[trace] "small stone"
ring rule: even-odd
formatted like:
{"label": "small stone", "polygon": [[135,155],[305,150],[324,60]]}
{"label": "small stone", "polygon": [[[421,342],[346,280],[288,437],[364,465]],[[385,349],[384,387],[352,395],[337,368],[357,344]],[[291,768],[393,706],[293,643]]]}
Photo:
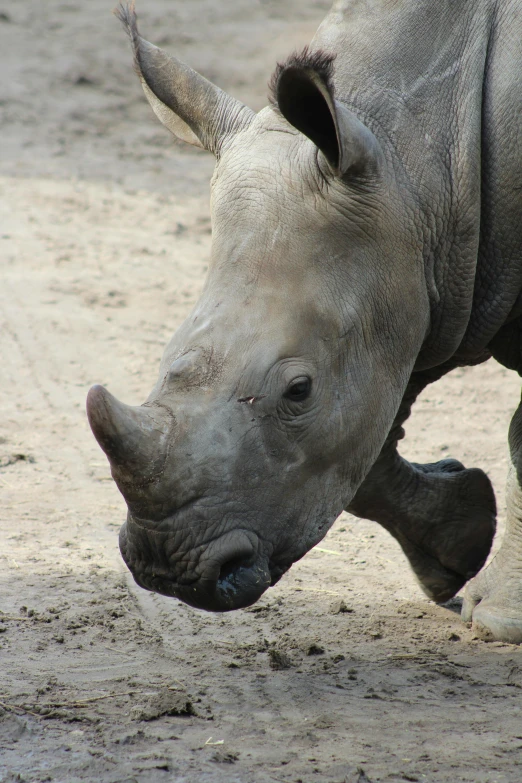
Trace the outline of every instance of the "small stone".
{"label": "small stone", "polygon": [[353,613],[354,609],[350,607],[346,604],[344,600],[335,600],[330,606],[330,613],[334,614],[347,613]]}

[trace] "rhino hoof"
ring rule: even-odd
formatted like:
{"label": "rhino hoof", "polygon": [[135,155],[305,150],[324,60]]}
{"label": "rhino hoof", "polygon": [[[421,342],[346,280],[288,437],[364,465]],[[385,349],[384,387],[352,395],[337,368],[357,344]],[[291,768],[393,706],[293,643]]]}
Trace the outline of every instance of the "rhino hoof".
{"label": "rhino hoof", "polygon": [[472,629],[477,638],[487,641],[501,641],[513,644],[522,644],[522,581],[520,567],[509,563],[506,558],[496,556],[484,570],[467,585],[465,592],[461,615],[464,622],[472,622]]}

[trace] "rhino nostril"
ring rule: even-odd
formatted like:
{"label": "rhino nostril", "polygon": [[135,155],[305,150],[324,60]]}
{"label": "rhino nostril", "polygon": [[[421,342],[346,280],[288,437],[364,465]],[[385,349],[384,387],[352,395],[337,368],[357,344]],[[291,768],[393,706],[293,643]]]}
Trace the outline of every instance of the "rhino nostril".
{"label": "rhino nostril", "polygon": [[270,585],[271,579],[268,563],[268,559],[256,544],[255,536],[239,529],[226,534],[211,542],[204,552],[199,564],[199,581],[192,586],[193,595],[190,591],[188,597],[194,605],[214,611],[226,611],[247,606],[255,602]]}
{"label": "rhino nostril", "polygon": [[253,565],[254,559],[252,555],[246,556],[240,555],[242,556],[234,556],[221,565],[218,578],[218,582],[222,583],[227,581],[234,577],[241,569],[248,569]]}

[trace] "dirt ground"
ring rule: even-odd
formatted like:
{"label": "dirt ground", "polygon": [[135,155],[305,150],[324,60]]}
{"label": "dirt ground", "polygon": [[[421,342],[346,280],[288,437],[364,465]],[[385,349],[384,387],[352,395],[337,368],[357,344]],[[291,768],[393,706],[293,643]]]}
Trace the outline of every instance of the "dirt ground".
{"label": "dirt ground", "polygon": [[[108,467],[87,426],[83,403],[90,384],[101,382],[127,403],[140,404],[152,387],[163,345],[194,303],[202,284],[211,245],[207,186],[213,163],[208,155],[176,145],[151,114],[134,75],[126,39],[110,13],[112,0],[0,2],[1,114],[0,319],[0,564],[0,781],[235,783],[364,783],[382,781],[517,783],[522,779],[522,652],[517,646],[479,641],[458,617],[459,599],[439,608],[423,597],[397,544],[379,526],[343,515],[326,538],[252,608],[227,615],[209,615],[137,588],[123,566],[116,541],[125,506],[111,480]],[[308,40],[330,3],[324,0],[140,0],[142,31],[257,109],[263,106],[267,80],[277,59]],[[520,395],[518,378],[492,363],[456,372],[428,390],[418,402],[404,447],[405,455],[426,462],[451,455],[488,470],[497,490],[502,528],[508,421]]]}

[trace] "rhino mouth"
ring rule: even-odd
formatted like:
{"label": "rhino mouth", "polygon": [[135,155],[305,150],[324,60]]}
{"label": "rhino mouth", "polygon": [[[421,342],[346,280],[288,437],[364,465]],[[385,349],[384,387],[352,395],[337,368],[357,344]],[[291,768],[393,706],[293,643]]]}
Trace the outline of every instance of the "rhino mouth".
{"label": "rhino mouth", "polygon": [[255,534],[242,530],[231,531],[212,542],[200,553],[198,575],[178,573],[172,565],[164,561],[160,566],[158,557],[146,557],[134,541],[132,546],[129,541],[129,518],[120,531],[119,545],[122,556],[136,583],[144,589],[178,599],[191,606],[208,611],[224,612],[247,607],[255,603],[269,587],[275,585],[292,564],[291,562],[276,562],[264,553]]}

